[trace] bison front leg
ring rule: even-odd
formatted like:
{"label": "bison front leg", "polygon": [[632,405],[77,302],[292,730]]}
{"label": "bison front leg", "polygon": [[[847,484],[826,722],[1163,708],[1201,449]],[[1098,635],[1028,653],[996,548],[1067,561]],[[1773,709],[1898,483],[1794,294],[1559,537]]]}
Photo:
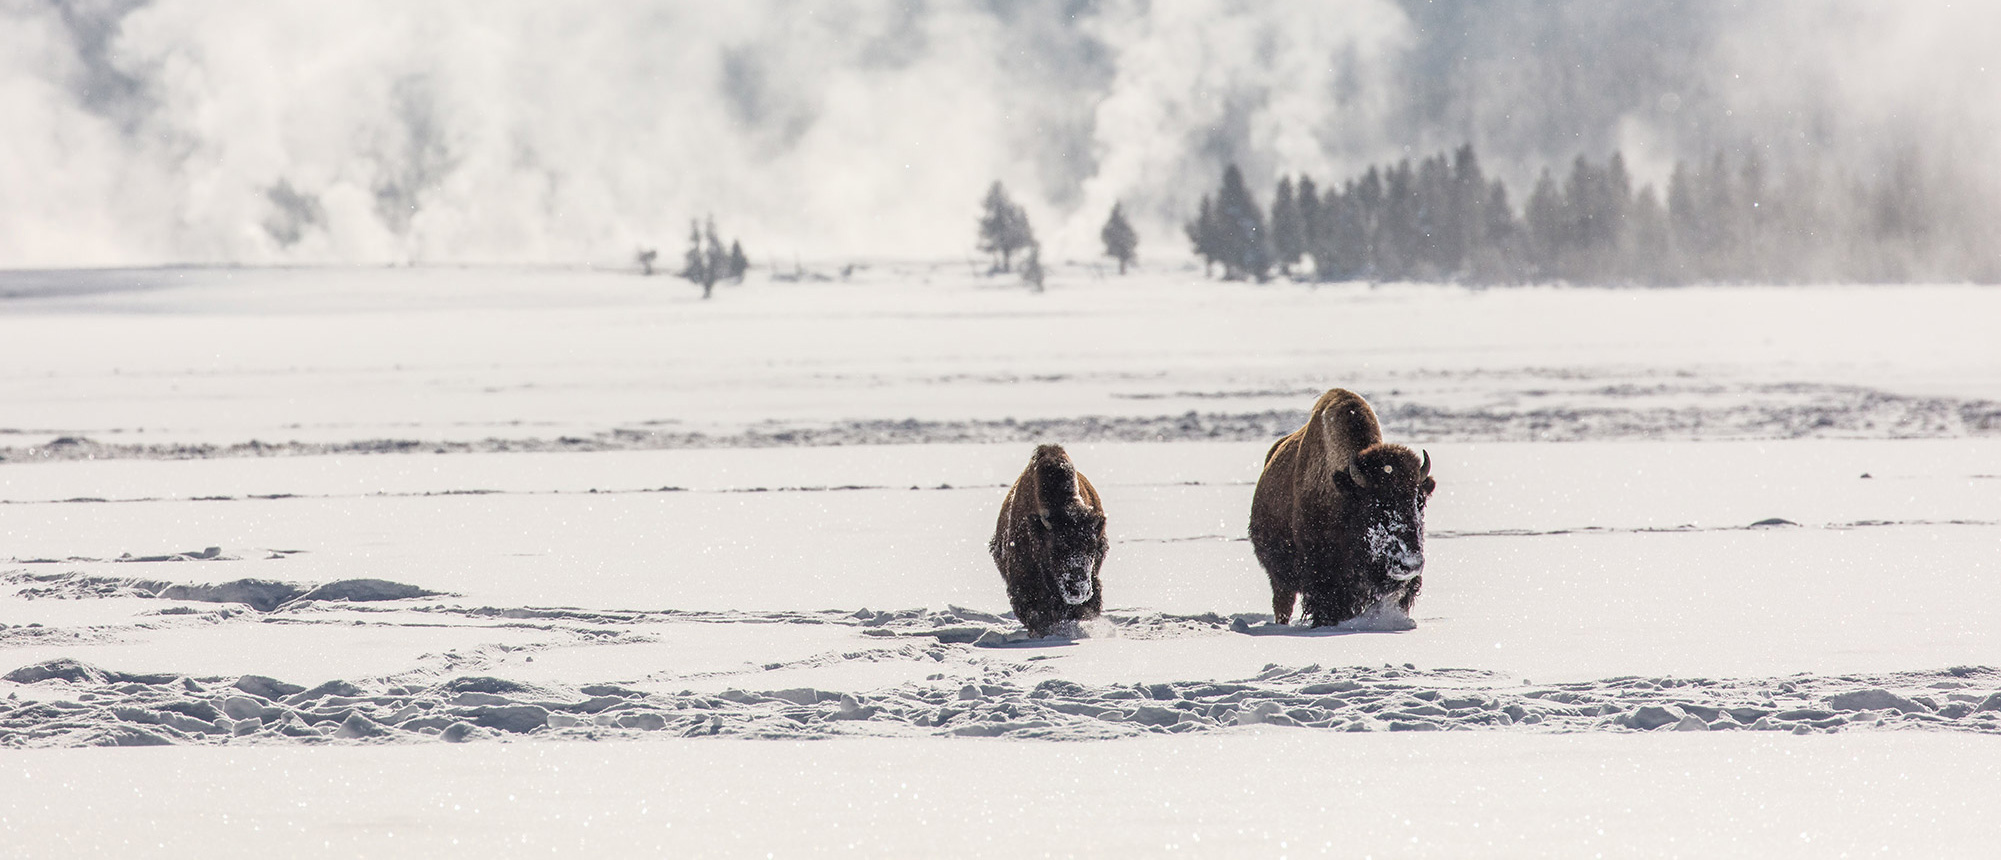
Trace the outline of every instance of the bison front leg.
{"label": "bison front leg", "polygon": [[1077,607],[1073,617],[1078,620],[1088,620],[1097,618],[1102,614],[1103,604],[1103,586],[1096,568],[1094,568],[1091,578],[1092,592],[1091,598]]}
{"label": "bison front leg", "polygon": [[1051,623],[1051,619],[1038,607],[1031,607],[1017,608],[1017,619],[1031,637],[1040,638]]}
{"label": "bison front leg", "polygon": [[1420,576],[1412,579],[1404,585],[1401,596],[1398,602],[1401,609],[1408,615],[1411,610],[1422,586],[1422,577]]}
{"label": "bison front leg", "polygon": [[1274,585],[1273,602],[1273,613],[1276,623],[1289,625],[1298,596],[1298,591]]}
{"label": "bison front leg", "polygon": [[1048,634],[1051,628],[1060,620],[1060,611],[1039,595],[1024,600],[1016,606],[1017,618],[1032,637],[1040,638]]}

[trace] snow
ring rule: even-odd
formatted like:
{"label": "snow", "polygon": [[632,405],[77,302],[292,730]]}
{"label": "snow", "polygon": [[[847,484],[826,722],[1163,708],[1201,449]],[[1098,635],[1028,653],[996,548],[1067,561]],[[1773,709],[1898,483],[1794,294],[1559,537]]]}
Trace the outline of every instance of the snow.
{"label": "snow", "polygon": [[[2001,293],[1967,286],[1625,290],[1235,285],[1164,272],[1103,281],[1059,268],[1042,296],[993,287],[946,266],[903,263],[864,268],[852,283],[725,286],[706,304],[684,282],[566,269],[186,270],[1,276],[0,671],[75,659],[78,680],[0,681],[0,833],[16,855],[612,852],[1086,854],[1546,855],[1970,853],[1996,835],[1986,818],[1955,813],[1986,793],[2000,718],[2001,592],[2001,355],[1986,332]],[[1393,440],[1428,450],[1439,487],[1426,509],[1424,589],[1408,619],[1375,616],[1328,631],[1276,626],[1244,526],[1263,451],[1326,386],[1369,395]],[[1061,442],[1103,495],[1112,545],[1102,571],[1108,617],[1068,636],[1022,639],[985,546],[1002,496],[1034,441]],[[384,601],[294,598],[273,610],[164,596],[166,587],[271,580],[293,596],[321,584],[380,579],[437,593]],[[319,690],[293,695],[236,683],[245,674]],[[1033,819],[1049,841],[1012,836]]]}
{"label": "snow", "polygon": [[1,826],[12,856],[518,856],[683,856],[693,853],[745,856],[1202,856],[1549,857],[1978,855],[2001,831],[1986,809],[2001,783],[2001,755],[1988,737],[1915,733],[1805,737],[1737,733],[1541,736],[1456,733],[1362,735],[1252,726],[1229,734],[1058,744],[1001,740],[882,740],[379,746],[223,750],[185,747],[10,752],[0,765]]}

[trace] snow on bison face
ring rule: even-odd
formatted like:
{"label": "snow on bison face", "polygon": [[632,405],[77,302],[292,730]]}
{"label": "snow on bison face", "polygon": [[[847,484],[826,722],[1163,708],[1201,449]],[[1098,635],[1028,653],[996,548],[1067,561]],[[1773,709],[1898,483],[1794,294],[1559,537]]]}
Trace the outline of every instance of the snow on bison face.
{"label": "snow on bison face", "polygon": [[1430,476],[1430,461],[1427,453],[1421,461],[1402,446],[1377,445],[1359,453],[1344,474],[1343,489],[1354,501],[1355,519],[1350,526],[1359,530],[1360,546],[1367,559],[1367,568],[1389,580],[1385,585],[1404,583],[1422,574],[1424,566],[1424,514],[1426,504],[1437,484]]}
{"label": "snow on bison face", "polygon": [[1424,566],[1422,523],[1422,507],[1421,502],[1414,511],[1384,511],[1369,520],[1364,530],[1364,541],[1371,561],[1382,569],[1390,579],[1400,582],[1407,581],[1421,574]]}
{"label": "snow on bison face", "polygon": [[1090,601],[1095,594],[1094,574],[1108,547],[1104,532],[1104,517],[1095,511],[1078,514],[1073,511],[1069,517],[1056,516],[1034,519],[1035,526],[1041,533],[1047,549],[1047,568],[1054,579],[1057,592],[1068,605],[1080,605]]}

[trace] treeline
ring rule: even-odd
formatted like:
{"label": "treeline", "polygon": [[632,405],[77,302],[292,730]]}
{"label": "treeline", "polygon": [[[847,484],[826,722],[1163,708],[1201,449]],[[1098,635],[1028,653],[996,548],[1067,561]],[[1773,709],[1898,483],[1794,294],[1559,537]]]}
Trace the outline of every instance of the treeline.
{"label": "treeline", "polygon": [[1580,155],[1561,179],[1545,168],[1518,214],[1503,181],[1487,178],[1470,144],[1453,152],[1378,166],[1324,189],[1307,176],[1279,178],[1268,210],[1261,207],[1233,164],[1225,170],[1219,190],[1205,197],[1186,231],[1196,254],[1226,279],[1401,280],[1501,284],[1549,281],[1660,285],[1711,282],[1802,282],[2001,281],[2001,251],[1992,207],[1977,206],[1926,175],[1919,158],[1906,156],[1871,179],[1834,174],[1816,165],[1797,165],[1777,181],[1757,155],[1734,161],[1720,153],[1701,167],[1677,163],[1663,195],[1649,183],[1637,189],[1619,152],[1598,164]]}

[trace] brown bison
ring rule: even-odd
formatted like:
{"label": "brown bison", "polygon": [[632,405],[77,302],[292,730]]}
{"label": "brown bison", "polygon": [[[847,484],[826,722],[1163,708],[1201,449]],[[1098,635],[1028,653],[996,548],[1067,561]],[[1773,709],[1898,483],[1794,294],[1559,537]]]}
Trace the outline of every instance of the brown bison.
{"label": "brown bison", "polygon": [[989,549],[1006,584],[1009,599],[1018,619],[1035,636],[1046,636],[1057,623],[1097,618],[1103,605],[1099,571],[1108,548],[1105,517],[1099,495],[1059,445],[1040,445],[1005,497]]}
{"label": "brown bison", "polygon": [[1272,445],[1254,494],[1249,533],[1255,554],[1267,572],[1273,592],[1274,618],[1289,624],[1296,597],[1304,595],[1304,613],[1314,626],[1338,624],[1391,601],[1407,614],[1420,590],[1423,566],[1423,518],[1427,500],[1435,488],[1428,452],[1421,459],[1407,447],[1383,443],[1377,417],[1362,397],[1344,389],[1331,389],[1317,400],[1305,425]]}

